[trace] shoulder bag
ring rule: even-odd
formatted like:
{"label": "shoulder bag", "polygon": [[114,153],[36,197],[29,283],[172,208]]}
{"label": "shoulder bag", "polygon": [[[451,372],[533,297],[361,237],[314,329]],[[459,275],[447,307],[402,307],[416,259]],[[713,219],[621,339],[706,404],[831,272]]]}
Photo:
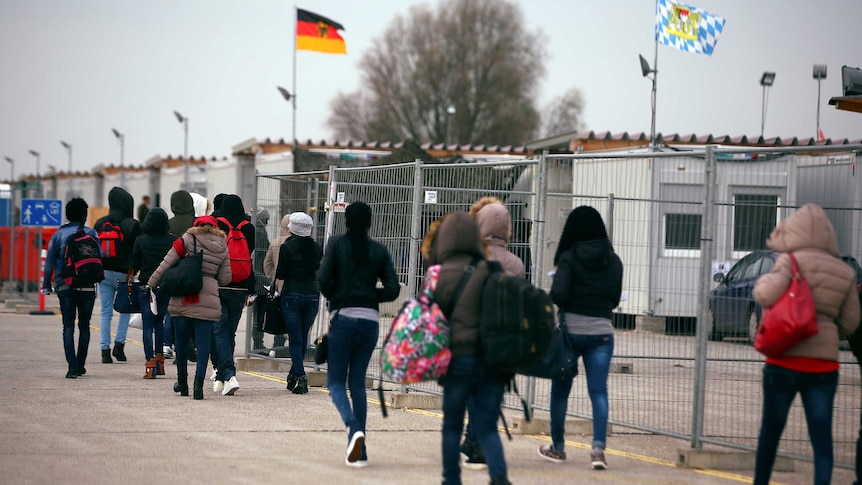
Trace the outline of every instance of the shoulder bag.
{"label": "shoulder bag", "polygon": [[160,283],[159,290],[161,294],[171,297],[177,297],[195,294],[200,292],[203,286],[202,264],[203,262],[203,251],[198,252],[196,246],[196,238],[192,235],[194,242],[194,250],[190,254],[187,250],[184,254],[180,255],[180,260],[175,264],[166,270]]}
{"label": "shoulder bag", "polygon": [[811,291],[806,279],[802,276],[795,257],[790,253],[792,272],[790,285],[785,292],[771,308],[763,310],[763,317],[756,334],[754,344],[756,350],[768,357],[779,357],[799,343],[817,334],[819,330],[815,305]]}
{"label": "shoulder bag", "polygon": [[141,313],[139,294],[141,283],[138,281],[133,281],[133,271],[130,267],[125,283],[121,280],[117,280],[117,290],[115,293],[115,299],[113,303],[113,309],[119,313],[124,314],[128,314]]}
{"label": "shoulder bag", "polygon": [[270,285],[268,293],[265,295],[266,301],[266,308],[264,316],[263,325],[261,330],[265,333],[275,335],[284,335],[287,331],[283,316],[281,305],[281,297],[276,289],[276,281]]}

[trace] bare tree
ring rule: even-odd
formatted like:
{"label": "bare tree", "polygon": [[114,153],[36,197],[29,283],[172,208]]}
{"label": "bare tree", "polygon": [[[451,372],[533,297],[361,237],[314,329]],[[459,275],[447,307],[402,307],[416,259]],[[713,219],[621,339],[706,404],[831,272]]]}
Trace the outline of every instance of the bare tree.
{"label": "bare tree", "polygon": [[548,103],[543,111],[542,120],[542,137],[549,137],[560,134],[581,131],[584,127],[582,116],[585,103],[582,93],[578,88],[571,88],[567,92]]}
{"label": "bare tree", "polygon": [[[328,123],[340,140],[346,138],[382,141],[412,139],[422,142],[509,144],[527,141],[537,134],[540,120],[535,101],[538,84],[544,73],[544,37],[538,32],[526,32],[522,22],[524,17],[519,8],[508,0],[442,0],[433,11],[425,5],[411,7],[409,15],[396,17],[383,34],[364,55],[361,64],[362,77],[358,93],[340,94],[332,102]],[[448,113],[451,106],[455,114]]]}

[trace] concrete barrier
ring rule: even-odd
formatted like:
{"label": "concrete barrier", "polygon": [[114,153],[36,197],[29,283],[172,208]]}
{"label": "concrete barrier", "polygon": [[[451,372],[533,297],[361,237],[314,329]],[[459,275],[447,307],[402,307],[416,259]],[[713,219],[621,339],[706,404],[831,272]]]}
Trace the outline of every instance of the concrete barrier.
{"label": "concrete barrier", "polygon": [[390,395],[388,405],[393,408],[429,409],[436,410],[442,409],[442,395],[429,394],[418,392],[412,393],[394,393]]}
{"label": "concrete barrier", "polygon": [[[550,434],[550,419],[546,418],[532,418],[529,422],[522,416],[513,417],[510,427],[511,434],[531,435]],[[565,430],[567,435],[591,435],[593,432],[592,420],[580,418],[568,418],[566,421]],[[608,423],[607,433],[609,437],[613,432],[613,425]]]}
{"label": "concrete barrier", "polygon": [[[755,456],[754,452],[736,451],[685,449],[680,449],[678,452],[677,467],[722,470],[754,470]],[[780,472],[794,472],[794,460],[780,456],[776,458],[773,470]]]}

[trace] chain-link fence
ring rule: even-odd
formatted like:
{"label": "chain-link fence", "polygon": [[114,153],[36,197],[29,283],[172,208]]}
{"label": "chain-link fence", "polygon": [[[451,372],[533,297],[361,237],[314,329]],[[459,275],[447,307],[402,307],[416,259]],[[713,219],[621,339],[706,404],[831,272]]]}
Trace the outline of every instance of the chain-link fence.
{"label": "chain-link fence", "polygon": [[[323,245],[330,235],[344,233],[343,207],[359,199],[371,205],[374,215],[370,235],[388,247],[403,288],[399,299],[381,307],[381,343],[403,299],[416,292],[424,272],[418,248],[430,222],[451,211],[466,210],[482,196],[496,196],[505,203],[514,221],[510,249],[523,260],[534,283],[548,289],[554,253],[568,213],[579,205],[592,205],[603,215],[613,244],[625,266],[622,301],[614,316],[615,348],[608,384],[611,422],[633,428],[689,439],[695,448],[710,443],[751,450],[756,446],[762,404],[761,377],[763,358],[749,345],[761,313],[749,295],[756,276],[768,271],[775,256],[764,244],[774,225],[807,201],[821,204],[830,216],[847,263],[856,266],[862,284],[862,271],[855,258],[862,255],[862,186],[854,168],[859,146],[827,147],[794,148],[793,154],[776,149],[707,149],[684,152],[544,155],[535,160],[440,165],[416,163],[358,168],[332,168],[327,172],[258,176],[257,206],[273,213],[268,230],[275,237],[281,216],[300,209],[317,220],[316,238]],[[860,372],[850,351],[841,350],[840,382],[835,400],[834,437],[836,464],[847,467],[853,463],[860,410]],[[783,435],[780,452],[787,456],[811,460],[806,424],[797,398]],[[551,385],[548,380],[520,378],[520,386],[533,409],[548,410]],[[576,378],[568,407],[570,416],[590,417],[590,402],[584,377]],[[328,316],[323,303],[311,340],[325,330]],[[442,390],[434,382],[408,387],[410,391],[438,393]],[[379,378],[379,354],[374,354],[368,377]],[[516,397],[507,394],[504,405],[518,407]]]}

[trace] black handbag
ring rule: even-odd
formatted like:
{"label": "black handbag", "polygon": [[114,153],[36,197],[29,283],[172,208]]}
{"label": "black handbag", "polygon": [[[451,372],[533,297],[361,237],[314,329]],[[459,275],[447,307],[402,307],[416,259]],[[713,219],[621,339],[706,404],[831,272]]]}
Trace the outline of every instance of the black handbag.
{"label": "black handbag", "polygon": [[192,235],[194,242],[194,251],[190,253],[187,250],[185,255],[174,265],[170,267],[165,271],[160,283],[159,292],[169,297],[177,297],[195,294],[200,292],[203,286],[202,264],[203,262],[203,251],[198,252],[196,246],[196,238]]}
{"label": "black handbag", "polygon": [[316,364],[320,365],[328,361],[328,350],[329,340],[328,333],[325,333],[317,338],[315,341],[315,350],[314,359]]}
{"label": "black handbag", "polygon": [[540,359],[528,367],[523,369],[519,369],[518,373],[524,375],[550,379],[573,379],[578,373],[575,353],[571,343],[565,322],[561,321],[554,331],[550,345],[546,354]]}
{"label": "black handbag", "polygon": [[130,270],[126,281],[117,280],[117,290],[115,294],[115,298],[113,304],[113,309],[119,313],[126,314],[141,313],[139,294],[141,283],[137,281],[132,281],[133,274]]}
{"label": "black handbag", "polygon": [[284,335],[287,331],[283,316],[281,305],[281,300],[280,296],[274,296],[278,294],[275,289],[276,285],[274,282],[270,287],[266,297],[266,308],[264,316],[262,331],[265,333],[275,335]]}

